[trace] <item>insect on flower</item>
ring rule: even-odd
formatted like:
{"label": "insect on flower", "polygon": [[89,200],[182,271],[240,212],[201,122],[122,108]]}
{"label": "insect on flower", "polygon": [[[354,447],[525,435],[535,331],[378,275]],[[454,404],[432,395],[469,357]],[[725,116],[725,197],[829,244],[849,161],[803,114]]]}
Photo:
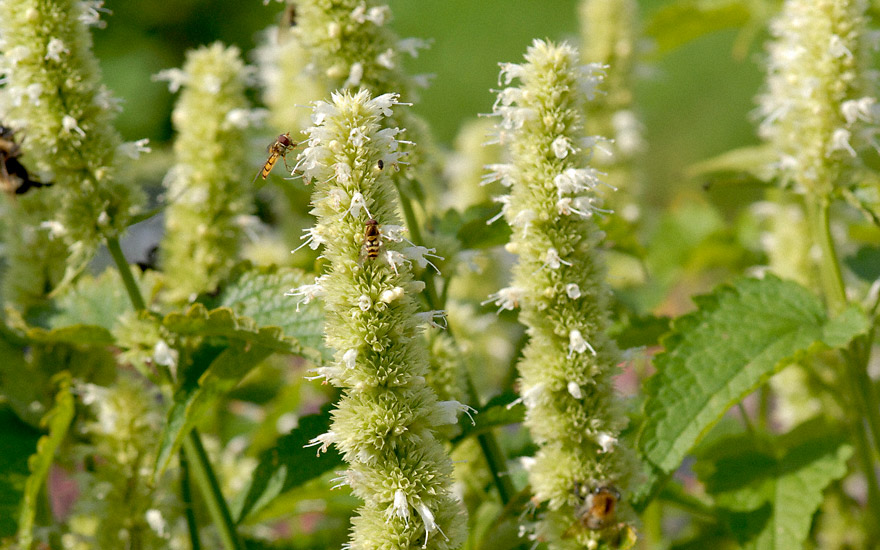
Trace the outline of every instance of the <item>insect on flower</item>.
{"label": "insect on flower", "polygon": [[52,183],[44,183],[31,179],[27,170],[18,159],[22,154],[18,145],[14,140],[14,130],[0,125],[0,186],[8,195],[22,195],[32,188],[47,187],[53,185]]}
{"label": "insect on flower", "polygon": [[374,259],[379,255],[380,241],[380,235],[378,222],[374,219],[370,218],[365,224],[364,237],[364,250],[368,259]]}
{"label": "insect on flower", "polygon": [[608,527],[614,523],[617,504],[621,497],[620,493],[616,488],[609,486],[596,487],[585,495],[582,494],[583,486],[577,486],[576,491],[579,498],[583,498],[583,503],[575,509],[575,516],[581,526],[591,530],[600,530]]}
{"label": "insect on flower", "polygon": [[278,136],[274,142],[267,149],[269,155],[264,165],[261,170],[254,179],[254,182],[260,177],[265,180],[280,157],[283,161],[286,168],[291,171],[286,161],[286,155],[289,149],[297,145],[290,138],[290,132]]}

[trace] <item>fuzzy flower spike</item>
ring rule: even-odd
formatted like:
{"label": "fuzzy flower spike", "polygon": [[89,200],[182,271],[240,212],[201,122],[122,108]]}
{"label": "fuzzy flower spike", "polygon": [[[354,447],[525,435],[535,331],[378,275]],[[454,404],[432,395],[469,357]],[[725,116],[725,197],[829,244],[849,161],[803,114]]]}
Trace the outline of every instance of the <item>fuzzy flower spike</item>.
{"label": "fuzzy flower spike", "polygon": [[880,117],[876,97],[865,66],[870,56],[870,43],[878,37],[866,29],[866,0],[786,0],[780,16],[770,25],[775,40],[769,44],[767,89],[759,99],[762,121],[759,131],[762,137],[774,145],[780,157],[776,167],[783,179],[790,181],[798,192],[827,199],[834,187],[846,182],[846,172],[858,164],[858,151],[870,146],[877,148],[876,125]]}
{"label": "fuzzy flower spike", "polygon": [[593,140],[583,138],[583,97],[591,97],[601,77],[596,66],[579,66],[575,49],[536,40],[528,50],[523,64],[502,64],[501,79],[505,85],[519,79],[520,85],[501,89],[493,112],[500,117],[498,136],[511,161],[501,171],[511,179],[510,194],[504,201],[504,215],[514,232],[507,248],[519,256],[511,287],[498,292],[497,305],[503,308],[521,307],[520,320],[526,325],[529,339],[519,366],[522,400],[527,407],[526,424],[539,448],[533,460],[528,460],[529,479],[537,500],[546,505],[536,522],[534,538],[549,542],[552,549],[617,548],[630,546],[634,537],[625,503],[632,468],[628,451],[617,438],[626,421],[612,382],[620,356],[607,334],[608,289],[603,282],[604,268],[598,250],[600,236],[593,215],[599,207],[595,194],[599,173],[585,165]]}
{"label": "fuzzy flower spike", "polygon": [[104,237],[117,237],[124,231],[142,198],[140,191],[128,182],[121,161],[125,153],[133,157],[147,150],[145,140],[123,145],[112,124],[118,105],[100,82],[100,70],[92,52],[88,24],[96,24],[94,3],[71,0],[2,0],[0,7],[0,81],[5,83],[0,90],[0,120],[23,134],[22,149],[32,168],[54,187],[39,190],[52,197],[56,208],[43,226],[53,238],[59,238],[69,247],[67,280],[87,263]]}
{"label": "fuzzy flower spike", "polygon": [[419,259],[408,256],[403,244],[383,233],[383,228],[398,225],[396,195],[387,166],[398,158],[397,128],[383,128],[383,118],[390,115],[397,102],[397,94],[372,95],[364,91],[334,93],[330,102],[317,101],[306,147],[297,160],[305,181],[316,184],[312,199],[317,222],[310,235],[324,245],[323,255],[329,260],[329,270],[307,289],[292,291],[293,296],[323,295],[326,312],[326,343],[335,350],[335,362],[317,370],[317,376],[343,389],[343,395],[333,415],[331,430],[312,441],[319,450],[334,443],[350,466],[342,478],[364,502],[353,522],[350,550],[431,548],[441,550],[459,547],[464,531],[464,516],[450,491],[452,464],[433,432],[438,426],[452,422],[463,407],[455,402],[439,402],[426,384],[427,354],[422,339],[417,337],[422,323],[414,297],[424,286],[411,278],[410,266]]}

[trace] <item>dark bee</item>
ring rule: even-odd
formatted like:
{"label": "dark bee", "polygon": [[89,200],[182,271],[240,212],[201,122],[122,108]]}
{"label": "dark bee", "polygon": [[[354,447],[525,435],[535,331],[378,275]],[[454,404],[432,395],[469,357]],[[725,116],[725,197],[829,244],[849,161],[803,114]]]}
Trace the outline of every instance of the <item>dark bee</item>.
{"label": "dark bee", "polygon": [[288,132],[278,136],[274,142],[266,149],[269,155],[259,174],[254,177],[255,182],[258,176],[265,180],[270,173],[280,157],[283,161],[286,168],[291,171],[286,161],[286,155],[289,149],[297,145],[290,138],[290,133]]}
{"label": "dark bee", "polygon": [[14,130],[0,125],[0,187],[10,195],[21,195],[33,188],[47,187],[53,184],[32,180],[26,168],[18,161],[22,154],[18,145],[14,140]]}
{"label": "dark bee", "polygon": [[[585,495],[577,494],[583,498],[583,503],[575,511],[575,516],[580,524],[590,530],[599,530],[607,528],[614,523],[617,504],[621,497],[620,493],[616,488],[609,486],[596,487]],[[577,486],[576,491],[581,494],[582,488]]]}
{"label": "dark bee", "polygon": [[380,245],[380,234],[378,222],[374,219],[370,218],[365,224],[364,239],[364,248],[367,258],[374,259],[378,256]]}
{"label": "dark bee", "polygon": [[380,158],[377,162],[377,167],[380,171],[384,169],[384,161],[381,159]]}

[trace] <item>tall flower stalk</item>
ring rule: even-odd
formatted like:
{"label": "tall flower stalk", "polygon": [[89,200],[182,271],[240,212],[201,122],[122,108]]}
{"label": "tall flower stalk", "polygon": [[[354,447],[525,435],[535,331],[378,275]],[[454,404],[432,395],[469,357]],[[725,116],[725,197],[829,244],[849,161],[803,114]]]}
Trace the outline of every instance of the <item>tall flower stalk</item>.
{"label": "tall flower stalk", "polygon": [[39,189],[51,196],[56,207],[42,224],[52,237],[62,239],[68,248],[67,269],[68,279],[84,267],[103,239],[116,239],[125,230],[134,211],[141,201],[141,193],[125,180],[119,166],[122,158],[119,151],[135,157],[145,149],[145,141],[121,145],[121,138],[111,125],[118,105],[100,82],[100,71],[92,50],[88,25],[98,23],[98,13],[90,3],[68,0],[5,0],[0,3],[0,39],[2,43],[2,78],[7,82],[0,93],[0,116],[4,122],[21,131],[25,138],[21,147],[37,173],[56,184],[50,189]]}
{"label": "tall flower stalk", "polygon": [[601,237],[594,220],[599,173],[585,164],[596,140],[583,137],[583,97],[591,98],[602,76],[596,66],[579,66],[577,53],[571,46],[535,41],[528,50],[523,64],[502,64],[501,78],[507,86],[501,90],[493,112],[501,117],[497,135],[509,154],[509,163],[495,166],[492,176],[510,186],[510,194],[502,198],[504,215],[514,232],[507,248],[518,256],[511,285],[493,296],[500,309],[521,308],[520,319],[526,326],[529,339],[518,366],[522,399],[528,409],[525,422],[540,450],[528,463],[529,478],[536,500],[547,505],[536,526],[536,539],[549,541],[552,548],[614,547],[631,535],[623,498],[604,517],[594,517],[596,499],[627,493],[631,467],[618,435],[626,423],[611,377],[617,372],[618,351],[607,335],[609,290],[603,281],[604,269],[598,249]]}
{"label": "tall flower stalk", "polygon": [[241,169],[245,165],[242,144],[251,115],[245,95],[245,79],[247,72],[237,48],[215,44],[189,52],[183,70],[174,69],[160,73],[159,77],[169,79],[172,92],[182,87],[182,93],[172,114],[172,121],[178,134],[174,147],[177,163],[169,175],[167,187],[170,204],[166,218],[166,236],[163,242],[163,262],[169,289],[169,299],[173,301],[187,300],[200,292],[212,291],[228,273],[236,259],[242,233],[242,226],[251,208],[252,197],[248,177]]}
{"label": "tall flower stalk", "polygon": [[[464,516],[450,492],[452,464],[433,432],[440,425],[453,423],[462,406],[454,401],[439,402],[424,380],[429,365],[419,327],[428,319],[419,312],[414,298],[425,286],[411,277],[410,264],[424,261],[424,248],[406,246],[401,237],[395,192],[389,176],[400,157],[397,128],[383,128],[383,118],[391,115],[398,98],[394,93],[372,97],[364,90],[355,93],[341,92],[333,95],[331,102],[317,102],[307,145],[297,161],[304,180],[315,184],[312,202],[318,223],[309,232],[314,244],[324,244],[323,255],[329,262],[329,270],[314,283],[292,291],[304,301],[321,294],[326,310],[326,342],[335,352],[335,362],[318,369],[318,376],[343,389],[330,431],[312,441],[322,449],[334,443],[350,466],[341,479],[365,502],[353,522],[350,550],[427,548],[442,549],[458,547],[463,536]],[[379,239],[369,238],[371,227],[379,231]]]}

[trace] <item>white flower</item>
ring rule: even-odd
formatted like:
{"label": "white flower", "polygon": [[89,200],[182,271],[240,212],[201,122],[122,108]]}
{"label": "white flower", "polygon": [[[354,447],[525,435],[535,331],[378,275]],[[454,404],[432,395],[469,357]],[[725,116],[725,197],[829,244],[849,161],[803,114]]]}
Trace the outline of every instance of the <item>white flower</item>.
{"label": "white flower", "polygon": [[150,528],[162,538],[167,538],[167,523],[159,509],[150,509],[146,511],[145,516],[146,521]]}
{"label": "white flower", "polygon": [[583,337],[581,331],[574,329],[569,332],[569,352],[568,356],[571,357],[573,353],[582,353],[589,349],[589,350],[593,356],[597,354],[595,350]]}
{"label": "white flower", "polygon": [[565,286],[565,291],[567,295],[570,299],[578,299],[581,295],[581,291],[578,285],[574,283],[570,283]]}
{"label": "white flower", "polygon": [[388,69],[394,69],[396,66],[394,59],[395,53],[393,49],[389,48],[379,55],[377,56],[376,61],[378,65]]}
{"label": "white flower", "polygon": [[441,412],[437,420],[437,425],[450,425],[458,423],[458,415],[463,412],[468,415],[473,425],[475,425],[475,422],[470,412],[476,413],[476,410],[466,405],[454,400],[449,400],[447,401],[439,401],[437,404]]}
{"label": "white flower", "polygon": [[567,385],[567,390],[571,396],[578,400],[583,399],[583,394],[580,386],[574,381],[570,381]]}
{"label": "white flower", "polygon": [[149,138],[144,138],[139,140],[131,142],[124,142],[117,148],[117,152],[122,155],[124,155],[134,160],[139,159],[142,153],[149,153],[153,151],[149,146]]}
{"label": "white flower", "polygon": [[423,269],[430,265],[439,275],[441,271],[429,260],[426,258],[431,257],[436,259],[443,260],[444,258],[436,254],[435,255],[436,249],[417,245],[404,248],[403,253],[406,257],[414,261],[419,268]]}
{"label": "white flower", "polygon": [[514,178],[516,171],[515,167],[511,164],[490,164],[483,167],[491,171],[481,178],[480,185],[486,185],[495,181],[499,181],[504,187],[511,187],[514,182]]}
{"label": "white flower", "polygon": [[832,134],[831,139],[826,154],[830,154],[839,150],[848,152],[852,157],[856,157],[857,153],[854,148],[850,145],[849,141],[851,137],[851,132],[844,128],[837,128]]}
{"label": "white flower", "polygon": [[372,301],[370,297],[366,295],[359,295],[357,302],[358,307],[363,311],[368,311],[372,306]]}
{"label": "white flower", "polygon": [[343,355],[342,360],[345,365],[348,369],[354,368],[358,354],[357,349],[353,348],[346,351]]}
{"label": "white flower", "polygon": [[569,153],[574,151],[570,139],[565,136],[559,136],[551,143],[551,148],[555,156],[560,159],[563,159],[567,157]]}
{"label": "white flower", "polygon": [[315,283],[300,286],[285,293],[285,296],[296,296],[301,298],[297,303],[297,311],[299,311],[299,304],[307,304],[319,297],[323,296],[325,290],[321,284],[323,277],[324,276],[315,278]]}
{"label": "white flower", "polygon": [[69,51],[65,46],[63,41],[57,38],[51,38],[47,46],[47,54],[43,57],[47,60],[51,60],[57,62],[61,62],[61,53],[69,53]]}
{"label": "white flower", "polygon": [[402,489],[396,489],[394,496],[394,500],[392,506],[389,510],[390,515],[403,519],[406,525],[408,525],[408,521],[410,514],[410,507],[406,495]]}
{"label": "white flower", "polygon": [[379,110],[383,116],[387,117],[393,114],[391,107],[394,105],[398,104],[399,94],[395,93],[386,93],[374,98],[369,102],[371,106]]}
{"label": "white flower", "polygon": [[545,261],[544,266],[548,267],[554,270],[559,269],[561,265],[565,265],[569,266],[573,265],[569,262],[564,260],[560,257],[558,252],[555,248],[551,247],[547,251],[545,255]]}
{"label": "white flower", "polygon": [[416,506],[416,510],[420,515],[425,527],[425,532],[426,539],[423,548],[426,548],[428,539],[430,533],[437,531],[448,541],[448,538],[439,527],[436,523],[434,516],[430,509],[422,501]]}
{"label": "white flower", "polygon": [[359,217],[361,209],[365,210],[368,217],[372,220],[372,217],[366,204],[366,200],[364,196],[361,192],[355,192],[352,196],[350,204],[346,214],[350,213],[355,218]]}
{"label": "white flower", "polygon": [[380,301],[384,303],[389,304],[394,301],[399,299],[404,296],[404,290],[401,286],[396,286],[391,289],[388,289],[382,292],[380,296]]}
{"label": "white flower", "polygon": [[873,122],[875,117],[874,108],[876,103],[876,99],[872,97],[863,97],[859,99],[844,101],[841,105],[840,110],[848,125],[854,124],[858,120],[866,122]]}
{"label": "white flower", "polygon": [[152,77],[152,80],[157,81],[164,80],[168,82],[169,91],[172,93],[176,93],[183,86],[189,83],[189,76],[186,72],[179,68],[168,68],[160,71]]}
{"label": "white flower", "polygon": [[605,432],[599,432],[596,438],[596,442],[598,443],[601,448],[601,453],[607,453],[613,450],[617,443],[618,439],[609,433]]}
{"label": "white flower", "polygon": [[81,137],[85,137],[85,132],[80,128],[76,119],[70,115],[65,115],[62,119],[62,126],[64,130],[68,133],[74,131],[80,135]]}
{"label": "white flower", "polygon": [[331,430],[312,439],[304,446],[305,448],[312,447],[318,447],[317,455],[327,451],[330,445],[335,442],[336,434]]}
{"label": "white flower", "polygon": [[419,49],[426,49],[431,45],[428,41],[418,38],[409,37],[398,41],[397,46],[398,50],[407,54],[414,58],[418,57]]}
{"label": "white flower", "polygon": [[526,294],[525,289],[517,287],[506,287],[501,289],[496,293],[489,295],[489,299],[481,303],[482,306],[493,301],[496,306],[499,306],[499,312],[503,310],[512,310],[519,307],[520,302],[525,295]]}

